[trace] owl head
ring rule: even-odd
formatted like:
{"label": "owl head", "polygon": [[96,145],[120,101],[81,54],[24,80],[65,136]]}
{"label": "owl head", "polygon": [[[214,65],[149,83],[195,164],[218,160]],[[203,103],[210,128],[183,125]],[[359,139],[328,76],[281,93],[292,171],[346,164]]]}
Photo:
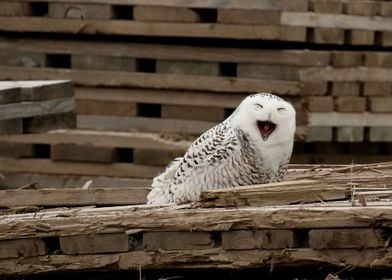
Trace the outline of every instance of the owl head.
{"label": "owl head", "polygon": [[250,95],[241,102],[231,117],[232,126],[242,130],[249,134],[256,143],[261,143],[264,145],[272,145],[284,142],[293,142],[296,125],[296,113],[294,108],[290,103],[275,95],[268,93],[259,93]]}

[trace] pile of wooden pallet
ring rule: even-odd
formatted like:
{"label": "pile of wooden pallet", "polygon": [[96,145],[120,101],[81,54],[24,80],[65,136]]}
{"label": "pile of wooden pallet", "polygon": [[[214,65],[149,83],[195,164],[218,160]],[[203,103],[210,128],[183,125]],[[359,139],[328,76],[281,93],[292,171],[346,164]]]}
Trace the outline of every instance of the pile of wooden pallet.
{"label": "pile of wooden pallet", "polygon": [[[349,269],[362,268],[391,268],[390,257],[392,253],[390,240],[392,216],[391,189],[392,170],[391,163],[384,164],[299,168],[290,171],[289,177],[294,180],[276,184],[253,186],[205,192],[198,204],[188,205],[155,207],[143,205],[94,208],[94,206],[136,204],[143,201],[144,190],[131,194],[129,190],[113,189],[97,189],[33,190],[27,189],[0,191],[0,201],[9,201],[0,205],[4,209],[0,211],[0,275],[24,275],[51,272],[77,272],[89,270],[140,270],[178,268],[249,268],[270,267],[271,271],[282,266],[322,266],[327,265]],[[63,208],[82,205],[90,207]],[[63,206],[62,208],[41,208]]]}

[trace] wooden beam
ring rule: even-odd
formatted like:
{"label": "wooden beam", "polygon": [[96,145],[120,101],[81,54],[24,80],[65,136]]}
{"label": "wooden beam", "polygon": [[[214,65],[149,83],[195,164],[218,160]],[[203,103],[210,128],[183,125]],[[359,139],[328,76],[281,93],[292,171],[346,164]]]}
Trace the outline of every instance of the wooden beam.
{"label": "wooden beam", "polygon": [[344,127],[348,126],[357,127],[386,126],[391,126],[392,122],[392,116],[389,114],[375,114],[365,112],[363,113],[341,113],[332,112],[328,113],[309,113],[309,126],[316,126],[339,127]]}
{"label": "wooden beam", "polygon": [[209,91],[228,92],[235,92],[233,93],[244,92],[251,93],[263,91],[269,91],[284,95],[296,95],[300,93],[303,86],[300,82],[277,80],[266,80],[228,77],[215,77],[190,75],[163,74],[134,72],[106,71],[80,70],[41,68],[25,68],[9,66],[0,66],[0,79],[38,79],[44,77],[48,79],[63,78],[72,80],[74,84],[86,86],[114,86],[144,88]]}
{"label": "wooden beam", "polygon": [[392,78],[392,69],[388,68],[374,67],[349,67],[339,68],[327,67],[323,68],[317,67],[312,67],[306,68],[299,69],[300,77],[300,81],[311,81],[315,80],[320,81],[330,81],[353,82],[389,82]]}
{"label": "wooden beam", "polygon": [[334,200],[341,200],[347,198],[346,189],[341,187],[328,187],[322,182],[307,180],[301,180],[299,181],[288,181],[277,183],[273,183],[261,185],[248,186],[244,186],[226,189],[219,189],[202,192],[199,204],[202,207],[217,207],[250,206],[258,207],[261,206],[294,204],[298,204],[310,202]]}

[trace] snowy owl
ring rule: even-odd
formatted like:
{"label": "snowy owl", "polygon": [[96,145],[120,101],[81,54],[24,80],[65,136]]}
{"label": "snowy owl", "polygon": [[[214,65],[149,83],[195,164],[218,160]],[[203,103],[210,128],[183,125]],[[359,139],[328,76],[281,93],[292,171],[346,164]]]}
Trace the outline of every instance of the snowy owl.
{"label": "snowy owl", "polygon": [[179,204],[197,201],[202,191],[213,189],[277,182],[282,181],[287,170],[293,147],[295,128],[295,110],[293,106],[281,98],[269,93],[258,93],[246,97],[226,120],[205,132],[191,144],[184,156],[176,159],[167,167],[165,172],[154,178],[151,191],[148,195],[148,204],[159,205],[169,203]]}

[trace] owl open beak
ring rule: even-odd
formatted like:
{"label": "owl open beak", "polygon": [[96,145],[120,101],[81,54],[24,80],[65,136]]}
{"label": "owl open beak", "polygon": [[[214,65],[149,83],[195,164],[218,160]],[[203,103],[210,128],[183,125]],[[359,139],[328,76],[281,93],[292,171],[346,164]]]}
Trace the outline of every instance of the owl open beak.
{"label": "owl open beak", "polygon": [[276,128],[276,124],[273,123],[269,121],[257,121],[257,125],[264,141],[267,140],[270,135]]}

